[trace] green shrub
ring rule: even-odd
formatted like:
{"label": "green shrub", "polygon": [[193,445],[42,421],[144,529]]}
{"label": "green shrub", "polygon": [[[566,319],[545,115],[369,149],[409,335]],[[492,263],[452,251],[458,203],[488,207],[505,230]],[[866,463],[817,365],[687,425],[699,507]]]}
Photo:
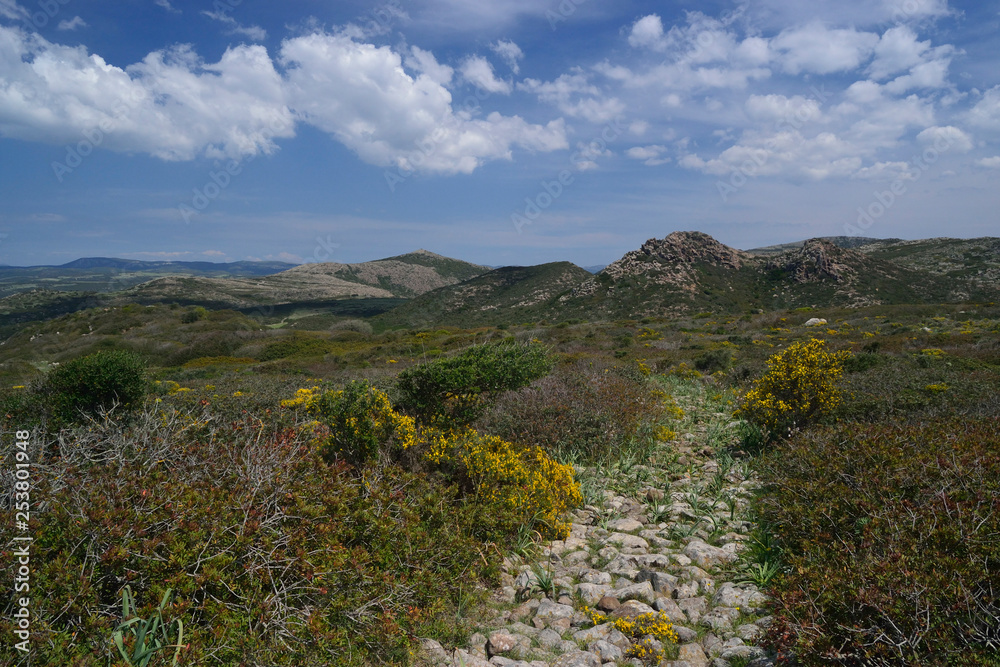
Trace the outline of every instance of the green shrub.
{"label": "green shrub", "polygon": [[292,337],[270,343],[266,346],[260,356],[261,361],[268,361],[299,357],[321,356],[331,352],[335,349],[334,344],[329,340],[307,336],[296,332]]}
{"label": "green shrub", "polygon": [[446,428],[467,425],[474,421],[499,394],[522,387],[550,372],[553,364],[541,345],[502,343],[471,346],[456,356],[437,360],[407,369],[399,375],[397,386],[402,398],[401,404],[416,415],[421,422]]}
{"label": "green shrub", "polygon": [[102,351],[91,355],[73,360],[53,370],[46,379],[44,391],[53,414],[59,422],[71,423],[87,416],[94,416],[103,410],[110,410],[113,406],[127,412],[141,406],[148,389],[145,364],[137,355],[122,351]]}
{"label": "green shrub", "polygon": [[702,372],[712,373],[726,370],[731,362],[732,356],[731,351],[725,348],[710,350],[695,358],[694,363],[696,369]]}
{"label": "green shrub", "polygon": [[202,320],[207,319],[209,314],[207,309],[201,306],[197,306],[192,309],[184,313],[181,318],[181,323],[193,323]]}
{"label": "green shrub", "polygon": [[760,471],[764,489],[756,504],[762,519],[777,532],[788,566],[769,591],[775,620],[770,633],[770,648],[795,652],[803,665],[847,664],[852,665],[991,665],[1000,641],[1000,540],[1000,423],[995,419],[947,419],[912,424],[848,425],[803,432],[765,457]]}

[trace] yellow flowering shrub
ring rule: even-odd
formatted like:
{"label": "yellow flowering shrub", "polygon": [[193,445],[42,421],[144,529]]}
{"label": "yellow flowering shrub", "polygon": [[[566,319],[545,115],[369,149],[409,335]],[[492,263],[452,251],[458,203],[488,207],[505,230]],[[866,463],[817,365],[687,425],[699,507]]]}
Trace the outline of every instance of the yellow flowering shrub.
{"label": "yellow flowering shrub", "polygon": [[362,465],[378,458],[380,454],[394,449],[403,450],[413,447],[417,438],[416,428],[413,419],[395,411],[388,396],[380,390],[364,382],[353,382],[342,390],[322,392],[318,387],[297,390],[295,398],[281,402],[282,407],[302,407],[317,416],[319,420],[329,428],[329,435],[323,445],[327,453],[335,455],[355,465]]}
{"label": "yellow flowering shrub", "polygon": [[837,384],[844,371],[843,364],[850,352],[829,352],[824,341],[813,339],[793,344],[767,361],[768,370],[742,398],[742,403],[737,412],[738,415],[772,433],[785,429],[804,425],[832,412],[840,404],[841,398]]}
{"label": "yellow flowering shrub", "polygon": [[[612,622],[613,627],[626,636],[634,640],[633,644],[626,653],[627,658],[637,658],[647,663],[658,664],[666,658],[666,646],[657,649],[650,641],[654,639],[665,645],[679,643],[679,638],[673,624],[664,612],[642,614],[633,618],[618,618]],[[599,611],[584,607],[583,611],[588,617],[593,625],[599,625],[607,622],[608,618],[605,614]]]}
{"label": "yellow flowering shrub", "polygon": [[427,441],[426,460],[453,470],[470,489],[477,500],[495,509],[494,515],[503,523],[517,523],[532,522],[543,536],[549,538],[565,538],[568,534],[569,526],[561,517],[567,510],[580,504],[582,500],[579,484],[575,480],[572,466],[559,464],[540,449],[520,446],[498,437],[482,434],[470,428],[450,432],[426,431]]}

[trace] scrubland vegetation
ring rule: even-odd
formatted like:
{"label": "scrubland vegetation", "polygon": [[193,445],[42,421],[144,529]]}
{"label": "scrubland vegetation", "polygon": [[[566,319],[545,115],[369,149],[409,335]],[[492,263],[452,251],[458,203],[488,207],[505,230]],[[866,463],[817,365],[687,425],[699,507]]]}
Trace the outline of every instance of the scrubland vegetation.
{"label": "scrubland vegetation", "polygon": [[[183,645],[177,664],[361,665],[413,664],[419,637],[457,645],[478,628],[475,608],[486,603],[504,557],[563,534],[562,512],[586,501],[574,467],[643,459],[684,429],[673,394],[697,387],[734,415],[741,442],[717,450],[718,457],[746,458],[763,483],[753,508],[759,526],[740,566],[755,571],[771,599],[770,649],[802,664],[995,665],[1000,638],[1000,396],[1000,306],[966,304],[787,311],[726,317],[706,313],[674,319],[514,323],[474,329],[378,330],[361,320],[311,330],[307,317],[281,326],[232,311],[160,306],[87,310],[23,328],[0,347],[1,416],[5,431],[33,429],[33,628],[36,664],[126,665],[112,642],[126,586],[135,593],[138,616],[149,618],[169,590],[162,618],[183,620]],[[9,547],[4,547],[4,580],[14,579]],[[149,664],[169,664],[175,652],[164,649]],[[814,315],[829,320],[821,328],[801,326]],[[10,613],[3,614],[0,635],[11,636]],[[5,535],[13,530],[13,512],[2,514]],[[7,642],[0,650],[5,661],[18,657]],[[4,478],[5,504],[12,498],[11,480]]]}

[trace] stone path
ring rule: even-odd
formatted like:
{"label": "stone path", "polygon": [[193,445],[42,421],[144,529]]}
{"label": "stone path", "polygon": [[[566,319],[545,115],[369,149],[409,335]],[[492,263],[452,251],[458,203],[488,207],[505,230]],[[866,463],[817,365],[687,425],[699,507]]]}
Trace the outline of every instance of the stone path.
{"label": "stone path", "polygon": [[573,512],[570,537],[545,545],[530,563],[505,561],[504,588],[497,594],[503,610],[479,625],[488,629],[472,636],[468,647],[448,651],[434,640],[424,640],[422,664],[438,667],[594,667],[617,665],[669,665],[673,667],[765,667],[773,664],[754,643],[770,622],[760,607],[765,599],[754,584],[737,582],[733,572],[738,550],[753,528],[743,514],[755,484],[744,465],[707,445],[722,442],[730,418],[724,413],[705,414],[697,400],[680,398],[688,431],[669,445],[669,462],[650,465],[624,464],[611,469],[579,469],[590,504]]}

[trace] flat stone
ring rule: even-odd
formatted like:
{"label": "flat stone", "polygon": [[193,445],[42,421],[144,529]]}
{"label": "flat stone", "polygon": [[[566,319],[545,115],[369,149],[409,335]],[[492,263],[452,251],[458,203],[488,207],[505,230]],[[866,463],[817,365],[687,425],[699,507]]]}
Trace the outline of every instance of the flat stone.
{"label": "flat stone", "polygon": [[698,632],[684,625],[674,625],[674,629],[680,643],[689,643],[697,640]]}
{"label": "flat stone", "polygon": [[592,569],[584,572],[579,575],[581,583],[604,585],[610,585],[612,582],[612,575],[605,571],[593,570]]}
{"label": "flat stone", "polygon": [[495,655],[502,655],[511,652],[518,644],[520,638],[507,632],[500,631],[491,634],[487,642],[486,647],[487,655],[491,657]]}
{"label": "flat stone", "polygon": [[688,598],[677,601],[678,607],[686,613],[691,624],[697,624],[701,616],[707,610],[707,601],[702,597],[695,597],[693,598]]}
{"label": "flat stone", "polygon": [[598,584],[582,583],[576,586],[574,590],[587,606],[593,607],[607,594],[611,591],[611,586]]}
{"label": "flat stone", "polygon": [[762,595],[753,585],[737,586],[731,582],[725,582],[718,587],[713,597],[713,602],[716,606],[737,607],[744,610],[748,610],[762,606],[766,600],[766,596]]}
{"label": "flat stone", "polygon": [[555,649],[564,641],[559,633],[551,629],[544,629],[538,634],[537,639],[540,646],[547,649]]}
{"label": "flat stone", "polygon": [[707,569],[729,563],[736,559],[735,554],[717,547],[712,546],[700,540],[692,540],[683,550],[684,555],[700,567]]}
{"label": "flat stone", "polygon": [[636,565],[633,559],[627,556],[618,556],[611,561],[604,567],[604,571],[609,574],[615,576],[622,576],[633,580],[638,574],[640,570]]}
{"label": "flat stone", "polygon": [[623,518],[614,521],[608,524],[609,529],[617,532],[630,533],[643,529],[643,524],[635,519],[629,518]]}
{"label": "flat stone", "polygon": [[592,642],[601,639],[606,639],[610,633],[614,628],[611,623],[604,623],[590,628],[578,631],[573,634],[573,639],[584,644],[588,645]]}
{"label": "flat stone", "polygon": [[602,663],[599,657],[594,653],[582,651],[577,651],[561,655],[552,665],[552,667],[601,667]]}
{"label": "flat stone", "polygon": [[544,623],[549,624],[553,621],[562,618],[569,619],[574,615],[574,610],[572,606],[560,604],[552,601],[547,598],[543,598],[540,602],[538,609],[535,615],[535,620],[540,620]]}
{"label": "flat stone", "polygon": [[626,533],[620,532],[615,532],[608,536],[606,542],[618,545],[626,552],[644,552],[648,550],[649,545],[645,540],[640,537]]}
{"label": "flat stone", "polygon": [[475,655],[461,649],[456,649],[454,653],[454,664],[458,665],[460,664],[466,667],[491,667],[491,663],[484,658]]}
{"label": "flat stone", "polygon": [[657,597],[652,585],[648,580],[640,583],[634,584],[615,590],[615,595],[620,601],[639,600],[648,604],[653,604]]}
{"label": "flat stone", "polygon": [[621,602],[617,597],[609,595],[605,595],[597,602],[597,608],[606,612],[612,612],[621,607]]}
{"label": "flat stone", "polygon": [[694,643],[680,645],[678,653],[678,659],[686,662],[692,667],[708,667],[709,661],[701,645]]}
{"label": "flat stone", "polygon": [[603,640],[599,640],[588,646],[588,651],[598,656],[603,663],[610,662],[616,662],[622,660],[624,656],[622,649],[609,642]]}
{"label": "flat stone", "polygon": [[688,618],[683,611],[673,599],[662,597],[657,599],[653,606],[655,610],[665,614],[674,624],[682,624],[688,622]]}
{"label": "flat stone", "polygon": [[702,616],[699,624],[712,629],[717,633],[731,630],[735,621],[739,618],[741,612],[735,608],[725,607],[716,607]]}
{"label": "flat stone", "polygon": [[610,615],[615,619],[622,618],[634,618],[647,613],[654,613],[653,608],[646,604],[637,600],[629,600],[623,604]]}
{"label": "flat stone", "polygon": [[639,554],[629,556],[632,563],[642,569],[665,569],[669,567],[672,562],[670,557],[664,554]]}
{"label": "flat stone", "polygon": [[652,586],[655,592],[664,594],[669,596],[677,585],[678,577],[666,573],[648,570],[641,570],[635,579],[639,582],[649,582]]}

